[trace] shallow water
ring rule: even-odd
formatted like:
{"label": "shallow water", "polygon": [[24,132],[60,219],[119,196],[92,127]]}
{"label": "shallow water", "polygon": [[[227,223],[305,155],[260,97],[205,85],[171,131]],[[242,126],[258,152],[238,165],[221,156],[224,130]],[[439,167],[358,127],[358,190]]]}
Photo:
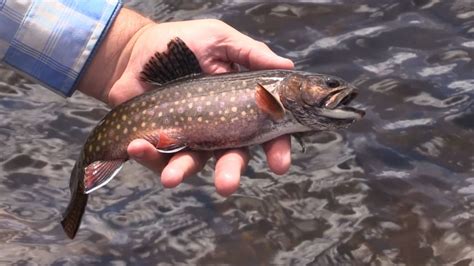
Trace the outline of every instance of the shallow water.
{"label": "shallow water", "polygon": [[212,167],[208,166],[199,176],[172,190],[163,189],[158,178],[136,164],[128,164],[117,179],[91,197],[82,227],[74,241],[66,238],[58,222],[69,199],[68,181],[71,168],[89,131],[107,111],[104,106],[78,93],[70,99],[64,99],[0,66],[0,141],[3,145],[0,157],[0,263],[76,264],[129,263],[139,264],[169,263],[207,264],[223,263],[247,265],[264,264],[407,264],[412,265],[457,263],[468,266],[474,256],[474,97],[474,0],[353,1],[331,0],[307,1],[257,1],[165,1],[131,1],[128,5],[161,21],[197,18],[219,18],[255,38],[264,41],[278,53],[294,60],[298,69],[338,75],[356,84],[362,90],[356,102],[366,108],[367,116],[348,130],[322,133],[307,138],[308,153],[300,154],[297,144],[294,148],[294,163],[288,175],[276,176],[268,171],[261,150],[257,147],[238,193],[226,199],[217,195],[213,186]]}

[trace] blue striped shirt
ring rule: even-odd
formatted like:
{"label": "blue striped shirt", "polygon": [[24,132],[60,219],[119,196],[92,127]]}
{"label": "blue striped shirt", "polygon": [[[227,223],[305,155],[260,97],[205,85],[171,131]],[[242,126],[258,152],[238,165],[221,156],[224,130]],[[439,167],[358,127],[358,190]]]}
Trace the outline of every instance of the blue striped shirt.
{"label": "blue striped shirt", "polygon": [[104,36],[111,25],[122,5],[120,0],[89,0],[85,1],[73,0],[40,1],[30,0],[0,0],[0,62],[12,67],[51,89],[66,96],[72,95],[74,89]]}

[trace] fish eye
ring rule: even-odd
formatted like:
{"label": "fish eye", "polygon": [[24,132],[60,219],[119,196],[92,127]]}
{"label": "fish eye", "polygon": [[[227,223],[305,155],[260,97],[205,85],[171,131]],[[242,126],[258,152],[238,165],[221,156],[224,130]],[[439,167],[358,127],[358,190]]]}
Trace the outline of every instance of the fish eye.
{"label": "fish eye", "polygon": [[328,87],[332,88],[336,88],[340,86],[341,85],[339,81],[335,79],[331,78],[327,78],[325,82]]}

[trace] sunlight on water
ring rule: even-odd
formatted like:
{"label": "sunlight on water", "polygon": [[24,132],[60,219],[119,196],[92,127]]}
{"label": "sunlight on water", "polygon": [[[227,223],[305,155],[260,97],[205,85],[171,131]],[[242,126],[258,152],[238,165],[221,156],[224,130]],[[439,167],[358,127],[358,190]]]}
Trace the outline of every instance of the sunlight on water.
{"label": "sunlight on water", "polygon": [[293,148],[293,166],[288,174],[279,177],[270,173],[261,149],[252,149],[253,158],[236,194],[226,199],[216,195],[212,178],[212,163],[201,173],[174,190],[163,189],[157,177],[135,163],[128,163],[116,179],[91,197],[82,227],[74,241],[67,239],[58,223],[69,199],[69,175],[84,140],[94,125],[108,111],[105,106],[79,93],[69,99],[64,99],[36,85],[4,67],[0,67],[0,139],[3,145],[0,160],[0,263],[5,264],[158,264],[319,265],[370,264],[442,265],[447,264],[468,265],[474,256],[474,163],[474,111],[473,104],[474,6],[471,0],[437,1],[423,0],[401,1],[390,0],[326,1],[235,1],[220,0],[170,1],[132,0],[126,5],[160,21],[202,18],[220,18],[239,30],[266,43],[278,53],[295,60],[297,69],[338,75],[354,83],[361,90],[355,104],[367,110],[366,118],[347,130],[321,133],[305,137],[307,152],[303,154],[296,143]]}

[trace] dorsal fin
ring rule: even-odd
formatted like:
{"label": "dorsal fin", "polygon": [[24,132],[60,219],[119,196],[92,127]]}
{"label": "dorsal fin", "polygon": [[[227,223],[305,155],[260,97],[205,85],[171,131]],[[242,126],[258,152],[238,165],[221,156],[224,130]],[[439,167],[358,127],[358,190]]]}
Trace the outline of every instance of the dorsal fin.
{"label": "dorsal fin", "polygon": [[269,91],[265,87],[259,83],[257,84],[255,95],[256,102],[258,107],[265,113],[269,115],[273,119],[271,120],[277,121],[283,118],[285,114],[285,110],[283,106],[278,97],[274,95]]}
{"label": "dorsal fin", "polygon": [[180,38],[176,37],[168,43],[166,51],[162,53],[156,52],[152,58],[146,63],[143,70],[140,75],[140,78],[144,81],[162,85],[180,78],[202,73],[202,71],[198,61],[195,55]]}

